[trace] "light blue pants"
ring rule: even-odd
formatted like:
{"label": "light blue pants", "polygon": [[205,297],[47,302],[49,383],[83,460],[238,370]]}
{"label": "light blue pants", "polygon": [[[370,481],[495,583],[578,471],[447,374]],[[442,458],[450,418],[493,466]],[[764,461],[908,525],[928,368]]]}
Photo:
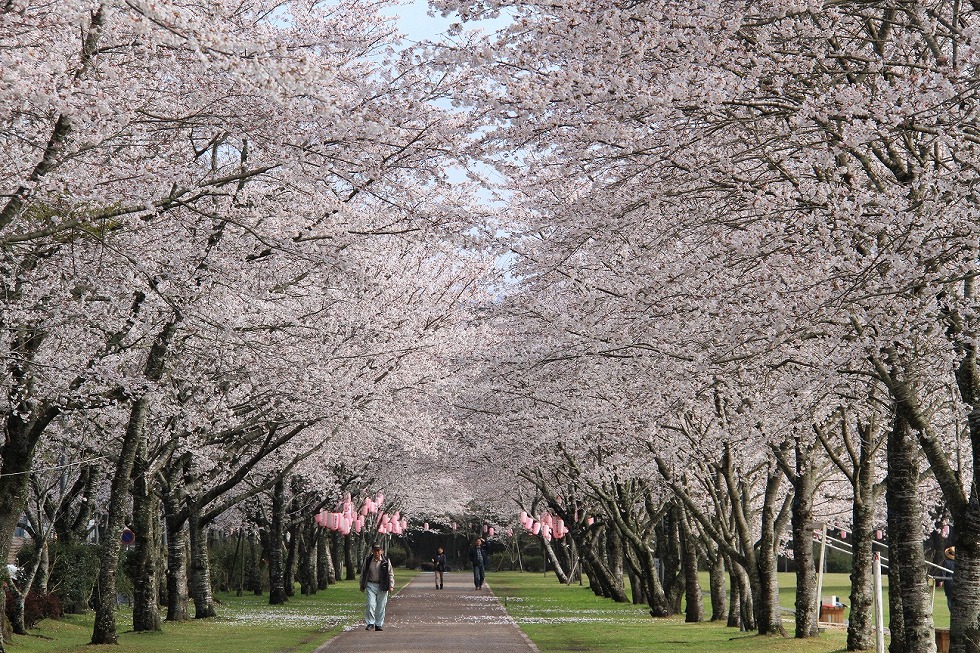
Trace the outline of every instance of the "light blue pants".
{"label": "light blue pants", "polygon": [[367,625],[373,625],[377,627],[383,627],[385,615],[385,611],[389,593],[386,587],[384,592],[379,583],[371,582],[366,582],[366,613],[365,620]]}

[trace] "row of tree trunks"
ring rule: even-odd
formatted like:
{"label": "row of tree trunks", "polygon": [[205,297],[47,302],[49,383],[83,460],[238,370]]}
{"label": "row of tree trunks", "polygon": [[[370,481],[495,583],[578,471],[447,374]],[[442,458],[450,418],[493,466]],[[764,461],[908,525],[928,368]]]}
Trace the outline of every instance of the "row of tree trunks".
{"label": "row of tree trunks", "polygon": [[[578,546],[583,564],[590,579],[590,585],[594,593],[621,603],[629,602],[625,589],[622,575],[616,575],[609,565],[607,556],[604,551],[601,555],[599,550],[603,550],[607,547],[602,534],[603,527],[597,525],[580,534],[572,535],[578,538]],[[578,533],[580,528],[576,525],[573,530]]]}

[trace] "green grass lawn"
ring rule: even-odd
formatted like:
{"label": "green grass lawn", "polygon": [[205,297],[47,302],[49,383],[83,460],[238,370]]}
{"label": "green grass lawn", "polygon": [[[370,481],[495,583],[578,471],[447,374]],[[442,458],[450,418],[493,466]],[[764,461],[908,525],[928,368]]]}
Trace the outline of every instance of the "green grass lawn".
{"label": "green grass lawn", "polygon": [[[114,652],[147,653],[309,653],[338,632],[362,618],[364,599],[356,581],[342,581],[313,596],[294,595],[284,606],[268,606],[268,596],[218,594],[218,618],[178,623],[164,623],[163,631],[155,633],[135,633],[131,631],[131,611],[121,607],[117,615],[121,647],[87,645],[92,637],[93,615],[70,615],[59,621],[45,620],[27,636],[15,636],[8,650],[18,653]],[[400,569],[396,571],[397,590],[417,575],[416,571]]]}
{"label": "green grass lawn", "polygon": [[[769,653],[826,653],[845,650],[846,634],[843,628],[829,628],[818,639],[796,640],[792,638],[762,637],[711,623],[685,624],[682,616],[665,619],[652,619],[643,606],[616,603],[596,597],[586,586],[563,586],[551,575],[511,572],[499,572],[488,575],[488,582],[520,626],[544,653],[587,652],[607,652],[626,653],[656,651],[765,651]],[[845,602],[849,584],[845,573],[825,576],[824,595],[839,594]],[[781,574],[781,605],[791,609],[795,600],[792,574]],[[787,612],[784,621],[787,631],[793,632],[793,615]],[[710,602],[705,595],[706,612],[710,617]],[[706,573],[703,588],[708,588]]]}
{"label": "green grass lawn", "polygon": [[[758,636],[711,623],[685,624],[682,616],[666,619],[651,619],[643,606],[616,603],[595,596],[586,586],[561,586],[552,575],[492,571],[487,581],[515,620],[544,653],[694,651],[789,653],[828,653],[845,649],[845,629],[830,628],[816,640],[800,640]],[[351,624],[362,619],[363,598],[356,581],[343,581],[312,597],[294,596],[285,606],[269,606],[267,596],[219,594],[218,618],[165,625],[161,633],[132,633],[130,611],[121,608],[118,614],[121,647],[89,647],[92,629],[92,615],[71,615],[60,621],[45,620],[30,636],[16,636],[9,649],[17,653],[117,652],[136,653],[308,653]],[[838,595],[846,604],[849,585],[847,574],[827,574],[824,583],[823,596]],[[795,599],[794,574],[780,574],[780,605],[791,610]],[[941,588],[936,595],[936,626],[948,626],[948,614]],[[399,589],[412,579],[417,572],[399,569],[396,574]],[[785,626],[792,634],[794,617],[788,610],[784,615]],[[707,574],[703,574],[702,587],[707,590]],[[706,613],[710,615],[710,603],[705,595]]]}

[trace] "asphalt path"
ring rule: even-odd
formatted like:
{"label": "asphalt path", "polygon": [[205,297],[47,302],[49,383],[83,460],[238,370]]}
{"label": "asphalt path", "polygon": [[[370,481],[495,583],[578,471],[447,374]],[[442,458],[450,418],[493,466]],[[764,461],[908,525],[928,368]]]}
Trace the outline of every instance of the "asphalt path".
{"label": "asphalt path", "polygon": [[474,590],[471,573],[463,572],[445,573],[444,589],[438,590],[434,588],[434,574],[423,572],[388,600],[383,632],[365,630],[363,619],[317,649],[315,653],[537,653],[538,649],[517,626],[486,583],[481,590]]}

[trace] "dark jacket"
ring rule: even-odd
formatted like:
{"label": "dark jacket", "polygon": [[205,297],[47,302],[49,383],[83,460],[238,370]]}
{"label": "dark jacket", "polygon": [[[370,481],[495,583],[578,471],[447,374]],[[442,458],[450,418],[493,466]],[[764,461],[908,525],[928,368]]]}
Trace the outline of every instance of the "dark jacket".
{"label": "dark jacket", "polygon": [[432,560],[434,564],[435,570],[445,572],[446,568],[447,560],[446,556],[443,552],[443,554],[436,554]]}
{"label": "dark jacket", "polygon": [[[394,574],[392,565],[387,556],[382,555],[381,559],[380,582],[381,591],[386,592],[394,589]],[[368,566],[373,558],[373,554],[366,557],[361,567],[360,584],[360,590],[366,590]]]}
{"label": "dark jacket", "polygon": [[951,596],[952,594],[954,584],[955,564],[955,560],[952,560],[945,558],[942,565],[945,571],[944,575],[939,577],[938,580],[941,580],[943,584],[943,588],[946,594]]}
{"label": "dark jacket", "polygon": [[485,547],[477,547],[475,546],[470,549],[469,556],[470,562],[475,566],[486,566],[488,562],[488,556]]}

